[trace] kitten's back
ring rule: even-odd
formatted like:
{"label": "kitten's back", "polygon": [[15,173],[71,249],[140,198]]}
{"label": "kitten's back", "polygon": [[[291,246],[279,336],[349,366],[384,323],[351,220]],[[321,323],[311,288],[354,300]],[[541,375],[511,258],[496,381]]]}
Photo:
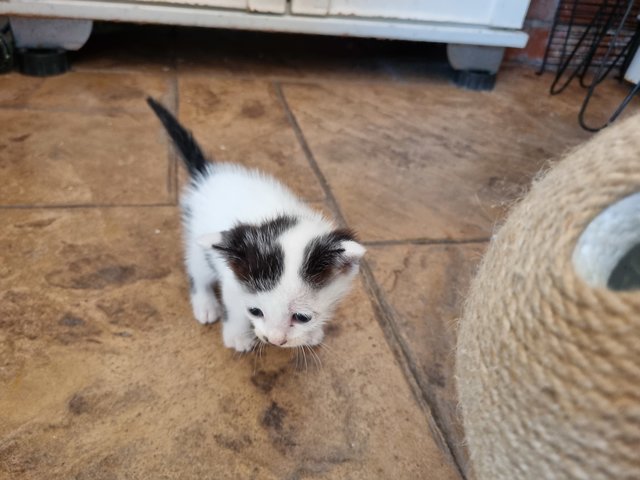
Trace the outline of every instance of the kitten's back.
{"label": "kitten's back", "polygon": [[161,103],[150,97],[146,100],[160,120],[170,136],[186,166],[191,177],[191,182],[182,199],[182,207],[190,213],[185,216],[192,232],[197,235],[215,231],[222,231],[233,227],[238,223],[258,223],[285,214],[322,220],[322,216],[313,211],[301,201],[286,187],[272,177],[259,171],[231,164],[209,162],[192,135]]}
{"label": "kitten's back", "polygon": [[259,171],[245,168],[237,165],[221,163],[209,166],[207,172],[197,181],[193,183],[183,197],[183,206],[188,206],[198,224],[194,229],[202,234],[212,231],[221,231],[231,228],[240,222],[254,224],[285,214],[294,216],[318,219],[323,218],[303,203],[290,190],[275,179]]}

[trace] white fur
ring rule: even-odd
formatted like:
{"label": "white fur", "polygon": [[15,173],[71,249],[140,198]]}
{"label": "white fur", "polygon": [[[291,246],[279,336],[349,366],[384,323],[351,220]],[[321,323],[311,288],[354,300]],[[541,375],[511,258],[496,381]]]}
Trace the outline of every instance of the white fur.
{"label": "white fur", "polygon": [[[210,288],[211,283],[217,280],[221,283],[223,300],[228,319],[223,324],[223,339],[225,346],[241,351],[251,350],[256,340],[255,333],[259,339],[287,347],[319,344],[323,338],[323,326],[331,317],[337,303],[347,292],[358,269],[358,260],[366,252],[363,246],[353,241],[343,241],[344,256],[351,260],[349,269],[338,276],[322,289],[311,289],[298,274],[305,247],[315,237],[331,232],[334,228],[333,224],[307,206],[285,187],[274,179],[260,172],[229,164],[213,164],[209,167],[210,173],[195,180],[182,196],[182,206],[192,214],[185,221],[186,267],[193,280],[192,303],[194,315],[200,323],[210,323],[217,320],[222,310]],[[299,223],[284,232],[280,239],[285,256],[284,272],[276,288],[267,292],[249,293],[237,280],[221,255],[210,247],[220,241],[221,233],[241,223],[257,225],[281,215],[297,217]],[[311,314],[312,320],[306,324],[292,321],[293,313]],[[251,308],[260,308],[264,313],[264,318],[254,318],[247,310]],[[209,252],[216,274],[207,262],[205,252]]]}

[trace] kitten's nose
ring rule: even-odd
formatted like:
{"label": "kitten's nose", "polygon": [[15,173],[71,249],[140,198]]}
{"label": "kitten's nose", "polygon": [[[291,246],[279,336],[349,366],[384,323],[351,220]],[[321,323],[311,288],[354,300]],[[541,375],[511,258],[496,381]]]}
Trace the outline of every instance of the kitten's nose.
{"label": "kitten's nose", "polygon": [[283,346],[287,342],[286,338],[282,337],[271,337],[267,340],[272,344],[278,346]]}

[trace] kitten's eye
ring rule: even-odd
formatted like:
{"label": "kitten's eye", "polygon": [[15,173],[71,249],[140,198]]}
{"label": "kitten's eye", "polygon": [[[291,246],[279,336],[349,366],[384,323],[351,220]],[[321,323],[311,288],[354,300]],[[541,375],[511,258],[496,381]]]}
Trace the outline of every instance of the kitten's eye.
{"label": "kitten's eye", "polygon": [[299,313],[296,313],[292,315],[293,320],[294,320],[301,323],[306,323],[310,321],[311,320],[311,316]]}
{"label": "kitten's eye", "polygon": [[256,308],[249,308],[248,310],[250,314],[256,317],[263,317],[264,315],[262,311],[260,309]]}

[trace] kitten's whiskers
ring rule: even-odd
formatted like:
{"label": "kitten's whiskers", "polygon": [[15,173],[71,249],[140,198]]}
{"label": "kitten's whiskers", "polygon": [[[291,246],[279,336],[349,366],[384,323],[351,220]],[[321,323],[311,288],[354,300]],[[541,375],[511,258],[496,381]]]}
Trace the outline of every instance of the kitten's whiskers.
{"label": "kitten's whiskers", "polygon": [[307,347],[315,362],[317,366],[321,369],[324,367],[320,358],[318,354],[314,351],[313,347],[308,345]]}

